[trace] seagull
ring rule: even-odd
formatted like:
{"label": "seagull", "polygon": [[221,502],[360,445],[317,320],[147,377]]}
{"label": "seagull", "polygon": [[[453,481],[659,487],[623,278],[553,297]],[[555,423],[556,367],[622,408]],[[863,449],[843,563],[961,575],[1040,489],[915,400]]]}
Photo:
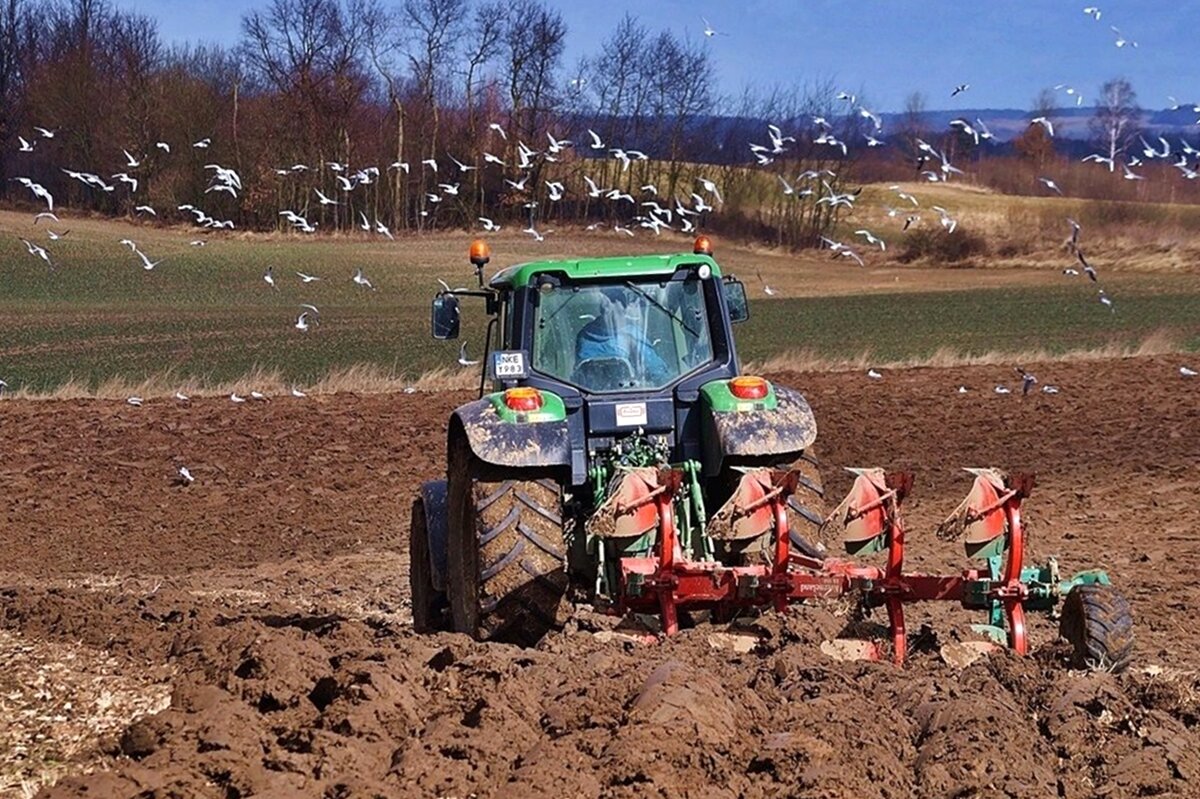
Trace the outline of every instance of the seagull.
{"label": "seagull", "polygon": [[855,231],[855,235],[863,236],[869,244],[879,246],[881,251],[886,251],[886,243],[866,229],[860,229]]}
{"label": "seagull", "polygon": [[321,192],[321,190],[317,188],[314,188],[315,193],[318,195],[319,201],[321,205],[334,205],[339,204],[338,201],[329,198]]}
{"label": "seagull", "polygon": [[189,485],[194,482],[194,478],[186,466],[179,466],[178,469],[179,481],[181,485]]}
{"label": "seagull", "polygon": [[1124,175],[1124,179],[1129,180],[1146,180],[1145,176],[1139,175],[1131,171],[1129,164],[1123,164]]}
{"label": "seagull", "polygon": [[970,89],[970,84],[966,83],[956,85],[953,90],[951,96],[952,98]]}
{"label": "seagull", "polygon": [[868,370],[867,375],[868,378],[877,380],[882,378],[883,374],[872,368]]}
{"label": "seagull", "polygon": [[1054,395],[1059,393],[1059,388],[1053,385],[1047,384],[1042,386],[1041,391],[1043,394]]}
{"label": "seagull", "polygon": [[35,146],[29,142],[22,137],[18,135],[18,139],[20,143],[20,146],[18,152],[33,152]]}
{"label": "seagull", "polygon": [[1138,44],[1136,41],[1128,40],[1124,38],[1119,29],[1114,26],[1110,26],[1110,28],[1117,38],[1114,43],[1117,48],[1123,48],[1127,45],[1133,48],[1137,48]]}
{"label": "seagull", "polygon": [[366,276],[361,268],[357,268],[355,273],[352,279],[354,283],[368,289],[375,290],[375,288]]}
{"label": "seagull", "polygon": [[701,17],[705,27],[703,33],[706,38],[711,38],[718,35],[729,35],[726,33],[717,31],[712,26],[704,17]]}
{"label": "seagull", "polygon": [[142,397],[136,396],[131,396],[126,399],[126,404],[136,407],[141,407],[144,401]]}
{"label": "seagull", "polygon": [[246,399],[235,392],[228,395],[231,402],[238,404],[246,402]]}
{"label": "seagull", "polygon": [[1033,385],[1038,383],[1036,376],[1019,367],[1014,367],[1017,374],[1021,376],[1022,380],[1022,394],[1027,396]]}
{"label": "seagull", "polygon": [[174,399],[182,403],[186,403],[190,402],[190,397],[179,390],[177,390],[174,395]]}
{"label": "seagull", "polygon": [[975,146],[980,144],[980,133],[973,128],[967,120],[963,119],[955,119],[949,123],[951,127],[956,127],[960,128],[962,132],[974,139]]}
{"label": "seagull", "polygon": [[127,160],[127,168],[131,169],[135,169],[142,165],[140,161],[130,154],[128,150],[122,150]]}
{"label": "seagull", "polygon": [[40,258],[45,261],[47,265],[53,267],[49,255],[45,249],[24,238],[18,239],[24,243],[29,254]]}
{"label": "seagull", "polygon": [[296,272],[296,274],[305,284],[321,280],[322,279],[318,276],[309,275],[301,272]]}
{"label": "seagull", "polygon": [[70,231],[68,230],[61,234],[59,234],[50,229],[47,229],[47,233],[48,237],[51,241],[57,241],[69,234]]}
{"label": "seagull", "polygon": [[136,254],[142,259],[144,270],[148,271],[152,270],[161,263],[166,259],[161,259],[157,261],[151,262],[148,256],[143,253],[139,250],[135,250]]}
{"label": "seagull", "polygon": [[291,395],[296,398],[303,398],[307,397],[307,394],[299,389],[293,386],[290,391]]}
{"label": "seagull", "polygon": [[154,208],[148,205],[139,205],[134,208],[136,213],[145,213],[149,214],[153,216],[158,216]]}
{"label": "seagull", "polygon": [[507,141],[507,134],[503,127],[498,123],[494,122],[489,124],[488,128],[498,133],[501,137],[503,139]]}
{"label": "seagull", "polygon": [[122,172],[112,175],[111,177],[121,182],[127,183],[131,185],[131,192],[136,192],[138,187],[138,180],[128,175],[127,173]]}
{"label": "seagull", "polygon": [[160,149],[169,154],[170,152],[170,145],[166,142],[156,142],[155,146]]}
{"label": "seagull", "polygon": [[997,385],[994,389],[994,393],[1001,395],[1010,394],[1011,390],[1007,387],[1003,385]]}
{"label": "seagull", "polygon": [[269,266],[262,279],[273,289],[278,290],[278,287],[275,282],[273,275],[273,266]]}
{"label": "seagull", "polygon": [[1045,116],[1034,117],[1030,122],[1030,125],[1041,124],[1050,137],[1054,137],[1055,133],[1053,123]]}
{"label": "seagull", "polygon": [[53,139],[55,136],[55,131],[50,130],[43,127],[38,126],[34,126],[34,130],[38,132],[43,138],[49,139]]}
{"label": "seagull", "polygon": [[550,144],[548,149],[551,154],[557,154],[567,147],[571,147],[573,143],[569,140],[557,140],[548,130],[546,134]]}
{"label": "seagull", "polygon": [[[54,199],[50,192],[41,185],[34,182],[28,177],[16,177],[11,179],[20,183],[31,191],[35,197],[39,197],[46,201],[48,207],[48,211],[53,213]],[[44,215],[46,211],[35,216],[35,223]],[[57,217],[52,217],[57,221]]]}
{"label": "seagull", "polygon": [[707,191],[715,197],[717,201],[723,203],[723,199],[715,182],[706,178],[697,178],[698,181],[703,187]]}
{"label": "seagull", "polygon": [[1186,378],[1190,378],[1195,377],[1200,373],[1186,366],[1179,366],[1179,373],[1182,377]]}
{"label": "seagull", "polygon": [[466,351],[467,345],[465,341],[461,344],[458,362],[462,366],[467,367],[475,365],[480,362],[477,360],[468,360]]}
{"label": "seagull", "polygon": [[1076,252],[1078,261],[1083,267],[1084,271],[1093,282],[1097,282],[1098,279],[1096,271],[1086,260],[1082,251],[1078,250]]}
{"label": "seagull", "polygon": [[1094,6],[1090,6],[1083,9],[1083,13],[1091,17],[1096,21],[1100,20],[1102,13],[1101,8]]}
{"label": "seagull", "polygon": [[1111,312],[1115,313],[1115,308],[1112,301],[1108,296],[1103,289],[1099,290],[1098,298],[1099,302],[1109,308]]}
{"label": "seagull", "polygon": [[530,228],[524,229],[521,232],[531,235],[536,242],[545,242],[545,236],[554,231],[552,230],[548,230],[543,233],[538,231],[531,226]]}
{"label": "seagull", "polygon": [[258,391],[252,390],[250,393],[250,398],[257,401],[267,401],[268,399],[265,395]]}
{"label": "seagull", "polygon": [[957,226],[957,220],[950,216],[946,209],[939,206],[932,206],[932,209],[940,215],[940,222],[947,232],[952,234],[955,230]]}
{"label": "seagull", "polygon": [[300,313],[300,314],[294,326],[297,329],[303,332],[306,332],[310,329],[307,320],[310,314],[307,310]]}
{"label": "seagull", "polygon": [[208,148],[211,143],[211,138],[205,138],[191,144],[194,148],[203,149]]}
{"label": "seagull", "polygon": [[591,149],[596,150],[601,150],[606,148],[598,134],[596,134],[593,130],[589,129],[587,131],[591,139]]}
{"label": "seagull", "polygon": [[500,232],[501,226],[496,224],[492,219],[484,217],[478,217],[479,221],[482,223],[483,227],[486,232]]}
{"label": "seagull", "polygon": [[1046,185],[1051,190],[1061,196],[1064,194],[1054,180],[1039,176],[1038,181]]}
{"label": "seagull", "polygon": [[42,212],[35,215],[34,220],[35,226],[43,218],[47,218],[52,219],[57,222],[60,221],[54,213],[50,212]]}

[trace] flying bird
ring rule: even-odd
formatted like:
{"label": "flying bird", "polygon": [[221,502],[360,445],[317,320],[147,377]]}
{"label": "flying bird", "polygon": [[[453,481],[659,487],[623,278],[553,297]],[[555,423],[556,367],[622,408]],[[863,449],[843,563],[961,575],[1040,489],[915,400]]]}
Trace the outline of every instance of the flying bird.
{"label": "flying bird", "polygon": [[964,83],[955,86],[952,92],[951,96],[952,98],[970,89],[970,84]]}
{"label": "flying bird", "polygon": [[467,367],[475,365],[480,362],[477,360],[468,360],[466,351],[467,347],[465,340],[461,345],[458,359],[458,363],[462,366]]}
{"label": "flying bird", "polygon": [[729,35],[725,33],[715,30],[705,17],[701,17],[705,27],[703,33],[706,38],[711,38],[718,35]]}
{"label": "flying bird", "polygon": [[365,275],[362,268],[358,268],[355,273],[352,279],[354,283],[367,289],[374,290],[376,289]]}
{"label": "flying bird", "polygon": [[1033,385],[1038,383],[1036,376],[1020,367],[1013,367],[1022,380],[1022,395],[1028,395]]}

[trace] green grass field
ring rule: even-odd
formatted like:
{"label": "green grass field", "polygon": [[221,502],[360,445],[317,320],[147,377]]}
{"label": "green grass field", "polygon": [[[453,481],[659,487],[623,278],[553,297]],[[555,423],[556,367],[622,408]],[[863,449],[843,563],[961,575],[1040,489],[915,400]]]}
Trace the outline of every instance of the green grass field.
{"label": "green grass field", "polygon": [[[99,220],[66,220],[55,229],[72,228],[71,234],[59,242],[47,242],[44,226],[33,227],[30,214],[0,213],[0,376],[12,389],[48,394],[69,381],[93,391],[115,377],[131,385],[154,375],[194,386],[225,384],[255,371],[276,372],[282,381],[308,385],[335,371],[365,364],[404,380],[444,367],[457,372],[458,344],[429,339],[429,304],[440,276],[455,286],[468,285],[473,276],[464,254],[471,237],[467,232],[386,240],[213,236],[206,247],[189,246],[198,233],[184,228],[153,228]],[[1114,314],[1099,303],[1094,284],[1062,277],[1056,265],[1039,269],[959,270],[906,267],[886,262],[863,269],[816,254],[793,256],[722,245],[717,259],[746,280],[752,297],[752,318],[738,333],[743,360],[763,361],[793,351],[829,361],[854,360],[865,353],[881,362],[917,360],[946,349],[965,354],[1043,350],[1052,353],[1132,343],[1162,330],[1183,349],[1200,349],[1200,276],[1113,272],[1104,282],[1117,307]],[[688,239],[557,233],[541,245],[506,231],[493,242],[495,267],[532,258],[688,249]],[[483,319],[469,300],[463,335],[473,358],[482,351]],[[305,334],[293,328],[302,302],[321,308],[321,326]],[[25,236],[48,248],[57,267],[51,272],[16,237]],[[131,237],[160,266],[148,272],[118,239]],[[361,266],[378,290],[361,290],[350,278]],[[270,265],[280,289],[272,290],[261,278]],[[321,282],[301,284],[296,271],[322,276]],[[760,279],[778,293],[768,299]]]}

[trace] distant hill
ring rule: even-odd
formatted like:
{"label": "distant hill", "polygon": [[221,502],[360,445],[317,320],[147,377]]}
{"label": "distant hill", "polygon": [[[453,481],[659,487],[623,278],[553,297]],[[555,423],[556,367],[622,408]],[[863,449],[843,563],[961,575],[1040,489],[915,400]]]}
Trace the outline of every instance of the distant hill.
{"label": "distant hill", "polygon": [[[972,122],[981,118],[999,142],[1008,142],[1020,135],[1028,126],[1031,114],[1028,110],[983,108],[979,109],[937,110],[924,112],[921,117],[929,128],[939,131],[947,128],[952,120],[962,118]],[[1200,138],[1200,128],[1197,124],[1200,115],[1189,108],[1177,111],[1163,110],[1145,110],[1142,114],[1142,125],[1154,135]],[[1098,110],[1093,107],[1057,109],[1050,115],[1055,125],[1056,139],[1087,143],[1092,137],[1088,126]],[[881,114],[885,131],[897,129],[904,118],[904,114]]]}

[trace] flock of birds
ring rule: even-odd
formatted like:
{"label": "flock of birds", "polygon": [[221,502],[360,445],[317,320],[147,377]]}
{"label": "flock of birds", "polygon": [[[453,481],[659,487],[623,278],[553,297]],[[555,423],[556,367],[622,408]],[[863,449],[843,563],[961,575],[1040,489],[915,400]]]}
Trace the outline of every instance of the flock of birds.
{"label": "flock of birds", "polygon": [[[635,162],[649,160],[646,152],[607,144],[597,132],[589,128],[578,144],[547,131],[545,144],[535,148],[516,140],[511,161],[486,149],[470,164],[451,154],[414,163],[398,160],[384,167],[351,168],[348,163],[326,162],[313,167],[300,162],[274,170],[280,179],[314,176],[333,180],[335,191],[312,186],[310,201],[318,207],[351,205],[352,193],[381,179],[385,172],[428,170],[438,190],[425,193],[420,214],[429,217],[441,202],[459,196],[464,177],[481,168],[502,170],[504,184],[529,213],[530,225],[521,232],[542,243],[554,230],[538,230],[533,220],[540,202],[557,203],[572,194],[630,210],[630,222],[611,224],[612,233],[632,237],[640,229],[659,235],[665,231],[694,232],[705,215],[724,204],[719,185],[708,177],[699,177],[686,196],[660,197],[656,184],[641,185],[637,194],[602,185],[586,174],[579,187],[568,187],[564,180],[544,180],[545,189],[529,184],[536,164],[559,162],[570,148],[580,150],[593,159],[614,159],[625,174]],[[760,167],[788,159],[802,135],[812,146],[829,148],[830,160],[847,157],[855,143],[839,138],[829,116],[813,116],[808,129],[786,134],[778,124],[767,124],[765,143],[749,142],[749,152]],[[1153,144],[1141,137],[1142,151],[1119,161],[1113,154],[1093,153],[1082,159],[1116,171],[1119,164],[1124,180],[1146,180],[1136,169],[1152,159],[1170,162],[1187,181],[1200,176],[1199,150],[1183,139],[1176,148],[1162,136]],[[838,174],[830,169],[809,169],[792,178],[776,174],[782,196],[853,213],[863,190],[839,191]],[[47,207],[33,218],[35,227],[46,221],[46,244],[20,237],[29,255],[54,270],[58,262],[50,250],[71,231],[56,232],[49,223],[61,224],[51,192],[27,176],[12,177]],[[134,198],[143,187],[137,173],[146,158],[123,149],[125,162],[109,176],[63,167],[61,172],[91,191],[107,193],[126,191]],[[962,172],[943,149],[916,138],[914,177],[929,183],[947,183]],[[881,116],[860,102],[854,94],[843,91],[836,94],[841,119],[864,122],[863,147],[889,147]],[[888,250],[884,236],[860,226],[849,243],[822,236],[821,243],[837,259],[847,259],[865,267],[863,252]],[[885,204],[881,210],[905,232],[921,222],[921,198],[899,184],[893,184],[894,204]],[[1066,247],[1074,259],[1062,274],[1099,283],[1098,273],[1080,245],[1081,225],[1070,217]],[[213,162],[202,167],[210,176],[204,193],[238,198],[244,184],[236,170]],[[969,146],[981,147],[996,140],[984,119],[956,118],[948,124]],[[191,215],[199,229],[232,230],[236,224],[190,204],[181,204],[174,211]],[[308,204],[298,209],[280,209],[279,216],[297,232],[316,234],[320,222],[308,219]],[[136,241],[126,238],[117,243],[128,248],[136,266],[151,272],[169,259],[148,255]],[[305,334],[321,324],[321,313],[314,303],[301,303],[292,327]],[[18,136],[18,153],[33,153],[41,141],[54,139],[58,130],[37,126],[28,137]],[[394,239],[386,224],[357,210],[359,226],[364,232]],[[943,230],[953,234],[960,220],[944,206],[929,205]],[[509,152],[508,131],[499,123],[489,123],[487,131],[501,154]],[[1028,121],[1053,139],[1056,132],[1052,119],[1040,115]],[[133,209],[138,217],[159,218],[159,212],[147,202],[138,202]],[[349,279],[362,290],[376,289],[360,267]],[[1048,194],[1064,196],[1063,188],[1050,176],[1038,177]],[[1038,378],[1019,368],[1022,394],[1029,395]],[[482,232],[497,233],[502,226],[482,215],[478,219]],[[1112,26],[1116,48],[1139,47]],[[1084,98],[1073,86],[1058,83],[1054,90],[1067,92],[1081,106]],[[1097,300],[1115,313],[1113,299],[1097,284]],[[270,290],[280,289],[272,266],[261,277]],[[193,151],[206,151],[212,144],[211,137],[190,143]],[[295,272],[303,285],[322,281],[322,276]],[[703,19],[706,39],[726,35]],[[1096,22],[1102,18],[1102,9],[1089,5],[1083,12]],[[971,83],[954,85],[951,99],[971,90]],[[160,141],[153,146],[166,157],[172,153],[171,143]],[[1182,105],[1170,97],[1174,111],[1186,106],[1200,114],[1200,103]],[[464,366],[477,363],[467,357],[464,344],[457,361]],[[208,240],[197,237],[189,245],[203,248]],[[609,226],[597,221],[585,229],[595,231]],[[1056,386],[1041,385],[1042,393],[1058,393]],[[776,292],[759,276],[765,295]],[[229,401],[241,404],[248,399],[233,393]],[[1196,376],[1188,367],[1180,367],[1183,377]],[[266,400],[257,392],[251,392],[249,401]],[[1002,384],[994,389],[999,394],[1012,392]],[[877,380],[883,375],[872,369],[867,376]],[[129,397],[130,405],[141,405],[140,397]],[[293,387],[293,396],[305,396]],[[0,380],[0,393],[8,386]]]}

